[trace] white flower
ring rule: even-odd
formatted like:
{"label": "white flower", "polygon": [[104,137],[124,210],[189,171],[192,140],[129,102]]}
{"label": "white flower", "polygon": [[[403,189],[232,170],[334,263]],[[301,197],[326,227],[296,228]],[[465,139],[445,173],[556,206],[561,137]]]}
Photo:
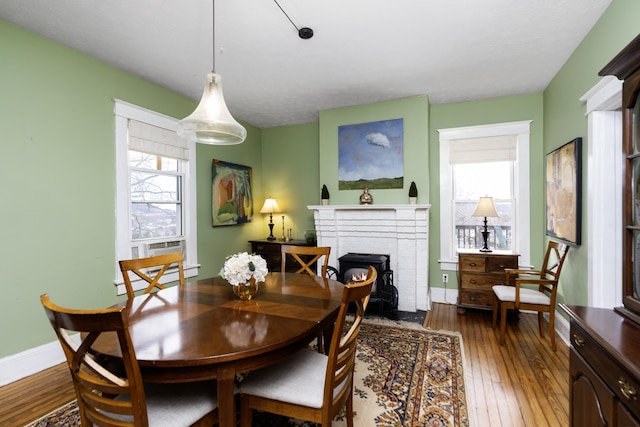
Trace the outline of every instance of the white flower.
{"label": "white flower", "polygon": [[268,271],[266,261],[259,255],[250,254],[246,252],[242,252],[229,256],[225,262],[219,274],[232,285],[236,286],[242,283],[248,282],[253,275],[256,283],[264,282]]}

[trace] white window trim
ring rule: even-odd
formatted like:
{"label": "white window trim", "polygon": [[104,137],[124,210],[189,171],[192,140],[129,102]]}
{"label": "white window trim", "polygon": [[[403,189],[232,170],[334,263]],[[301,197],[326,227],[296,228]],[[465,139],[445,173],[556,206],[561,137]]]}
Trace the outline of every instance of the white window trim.
{"label": "white window trim", "polygon": [[587,168],[589,176],[587,191],[587,234],[589,241],[587,248],[588,269],[587,273],[588,293],[588,306],[610,308],[622,305],[622,197],[624,157],[622,147],[622,114],[620,110],[622,102],[622,82],[613,76],[606,76],[584,95],[579,100],[586,103],[586,114],[588,118],[588,137]]}
{"label": "white window trim", "polygon": [[[173,118],[114,98],[116,154],[116,260],[131,258],[131,246],[129,224],[130,220],[129,209],[128,149],[128,120],[131,119],[176,132],[177,119]],[[195,277],[198,273],[197,251],[196,166],[196,151],[195,142],[189,141],[188,168],[184,172],[184,185],[185,191],[183,202],[185,206],[184,229],[184,236],[187,243],[186,262],[184,269],[185,277]],[[122,276],[118,263],[116,262],[114,283],[117,288],[117,294],[121,295],[126,293]],[[161,280],[164,283],[178,280],[178,272],[168,271]],[[140,290],[145,288],[147,283],[141,280],[133,281],[134,290]]]}
{"label": "white window trim", "polygon": [[443,129],[439,129],[440,157],[440,256],[441,269],[446,270],[456,270],[458,261],[454,254],[453,213],[452,167],[449,162],[449,144],[454,140],[511,135],[517,135],[517,158],[515,162],[515,167],[518,172],[514,179],[514,216],[517,232],[513,239],[513,252],[520,254],[520,265],[530,266],[530,193],[529,189],[530,175],[530,125],[532,121],[514,122],[466,127]]}

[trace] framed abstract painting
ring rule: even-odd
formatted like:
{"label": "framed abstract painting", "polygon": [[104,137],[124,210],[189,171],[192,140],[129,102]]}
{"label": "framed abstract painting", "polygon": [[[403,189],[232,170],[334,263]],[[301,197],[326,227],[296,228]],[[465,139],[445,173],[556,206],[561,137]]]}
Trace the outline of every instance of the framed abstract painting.
{"label": "framed abstract painting", "polygon": [[250,222],[253,215],[252,186],[252,168],[250,167],[214,159],[212,163],[212,225],[216,226],[235,225]]}
{"label": "framed abstract painting", "polygon": [[581,146],[582,138],[576,138],[546,155],[546,235],[575,245],[581,245],[581,207],[582,203],[581,196],[582,187],[581,158]]}

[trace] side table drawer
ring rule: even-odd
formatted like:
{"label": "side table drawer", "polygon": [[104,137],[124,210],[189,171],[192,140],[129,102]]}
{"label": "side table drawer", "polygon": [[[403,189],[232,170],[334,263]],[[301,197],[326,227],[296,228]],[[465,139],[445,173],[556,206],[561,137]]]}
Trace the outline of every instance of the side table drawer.
{"label": "side table drawer", "polygon": [[493,303],[493,294],[494,293],[480,290],[470,291],[472,290],[464,290],[459,293],[459,304],[463,304],[470,307],[474,306],[481,307],[491,307]]}
{"label": "side table drawer", "polygon": [[[464,273],[460,273],[460,288],[468,288],[491,289],[491,287],[499,282],[499,276],[493,275],[472,274]],[[504,282],[504,279],[501,281]]]}
{"label": "side table drawer", "polygon": [[518,256],[501,256],[499,257],[491,257],[487,259],[487,272],[491,272],[496,273],[496,272],[503,273],[505,269],[518,269]]}
{"label": "side table drawer", "polygon": [[603,381],[629,410],[635,417],[640,418],[640,381],[630,375],[613,359],[584,331],[577,325],[571,322],[570,334],[571,344],[573,348],[592,368],[596,372],[600,375]]}
{"label": "side table drawer", "polygon": [[463,271],[476,272],[485,272],[485,268],[486,256],[477,256],[465,255],[464,257],[460,257],[459,264],[459,270]]}

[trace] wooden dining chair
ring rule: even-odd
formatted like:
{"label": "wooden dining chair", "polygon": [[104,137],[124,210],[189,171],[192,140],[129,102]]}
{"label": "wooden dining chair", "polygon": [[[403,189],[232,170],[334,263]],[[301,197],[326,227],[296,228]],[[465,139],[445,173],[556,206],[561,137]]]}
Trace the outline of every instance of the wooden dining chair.
{"label": "wooden dining chair", "polygon": [[[511,269],[505,269],[506,276],[505,281],[506,285],[496,285],[492,287],[494,293],[493,308],[493,328],[496,328],[498,315],[500,315],[500,328],[499,343],[504,346],[505,338],[507,310],[530,310],[537,311],[540,337],[544,337],[543,324],[545,312],[549,314],[550,339],[553,351],[556,351],[554,320],[555,316],[556,296],[561,271],[569,249],[568,245],[553,241],[549,241],[541,270]],[[522,285],[535,285],[535,288],[526,287]],[[514,281],[511,276],[517,276]]]}
{"label": "wooden dining chair", "polygon": [[[370,265],[366,281],[345,285],[342,295],[342,301],[332,337],[328,356],[308,349],[303,349],[292,356],[273,365],[248,373],[238,386],[240,398],[240,427],[251,427],[254,409],[296,418],[318,423],[325,427],[331,426],[332,420],[346,404],[346,418],[348,427],[353,427],[353,377],[357,339],[358,334],[370,296],[372,285],[377,275],[375,268]],[[347,312],[350,304],[355,305],[356,309],[352,325],[346,324]]]}
{"label": "wooden dining chair", "polygon": [[312,275],[317,275],[317,272],[313,268],[313,264],[315,263],[323,257],[321,272],[320,276],[327,278],[328,263],[331,247],[300,246],[292,245],[281,245],[281,271],[286,271],[287,255],[290,255],[300,266],[294,273],[304,273]]}
{"label": "wooden dining chair", "polygon": [[[129,332],[125,308],[112,308],[96,310],[81,310],[65,308],[54,304],[46,293],[39,298],[61,345],[67,360],[76,394],[82,426],[96,425],[109,427],[124,426],[144,427],[149,426],[210,426],[218,421],[216,390],[215,382],[208,382],[177,384],[143,384],[140,370]],[[103,363],[92,354],[92,347],[102,334],[117,334],[124,370]]]}
{"label": "wooden dining chair", "polygon": [[181,251],[169,254],[161,255],[150,257],[118,261],[122,273],[128,298],[135,298],[135,292],[131,281],[130,272],[133,273],[148,283],[144,293],[151,293],[155,288],[162,289],[167,288],[159,282],[163,274],[173,265],[177,265],[179,274],[179,283],[181,287],[185,284],[183,265],[183,257]]}
{"label": "wooden dining chair", "polygon": [[[336,269],[328,265],[331,247],[300,246],[292,245],[281,245],[281,272],[286,271],[287,255],[289,255],[297,262],[300,267],[295,273],[301,273],[305,274],[316,275],[316,271],[313,270],[313,264],[322,258],[321,277],[336,280],[338,275]],[[318,351],[322,353],[325,352],[324,335],[322,332],[318,335],[317,344]]]}

